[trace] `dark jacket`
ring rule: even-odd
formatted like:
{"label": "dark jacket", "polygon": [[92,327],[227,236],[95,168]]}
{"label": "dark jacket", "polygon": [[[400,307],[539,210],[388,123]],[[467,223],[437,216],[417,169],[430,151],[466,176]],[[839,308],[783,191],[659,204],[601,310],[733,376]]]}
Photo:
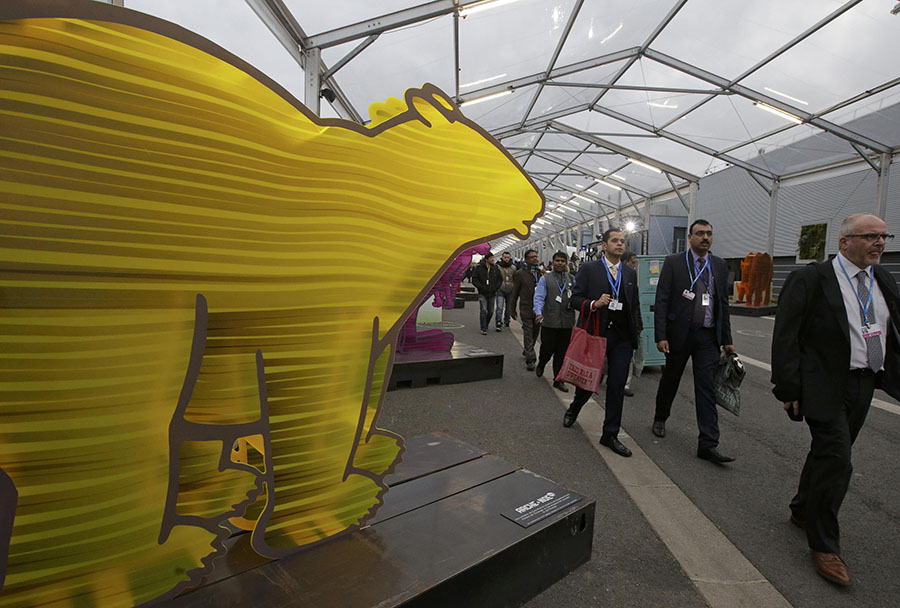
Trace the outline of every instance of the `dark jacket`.
{"label": "dark jacket", "polygon": [[513,289],[509,306],[515,319],[516,304],[518,303],[519,319],[534,319],[533,304],[534,291],[537,283],[527,265],[516,271],[513,277]]}
{"label": "dark jacket", "polygon": [[[817,420],[826,421],[837,415],[842,406],[849,374],[851,348],[848,319],[838,280],[830,260],[811,264],[790,273],[780,293],[772,345],[772,373],[773,393],[780,402],[799,401],[801,415]],[[886,301],[890,315],[890,324],[880,322],[887,334],[884,370],[876,375],[876,386],[900,400],[900,299],[896,282],[888,271],[879,266],[874,266],[874,276]]]}
{"label": "dark jacket", "polygon": [[[655,342],[668,341],[671,350],[679,350],[684,346],[689,333],[692,319],[694,303],[681,295],[692,283],[684,251],[666,257],[662,267],[657,288],[654,311]],[[714,282],[713,312],[717,341],[720,346],[733,344],[731,335],[727,285],[728,268],[724,260],[710,253],[709,260]]]}
{"label": "dark jacket", "polygon": [[[545,274],[539,281],[535,290],[533,310],[543,317],[541,325],[552,329],[570,329],[574,326],[576,318],[575,311],[571,306],[571,297],[574,286],[574,277],[567,272],[559,274],[551,272]],[[539,297],[543,291],[544,297],[542,305]],[[555,299],[560,296],[561,302]]]}
{"label": "dark jacket", "polygon": [[476,288],[479,294],[488,297],[493,297],[502,284],[502,277],[500,272],[496,265],[491,265],[489,269],[485,261],[483,260],[476,265],[473,272],[472,279],[472,283]]}
{"label": "dark jacket", "polygon": [[513,287],[513,277],[517,269],[512,261],[505,263],[501,260],[495,264],[498,268],[502,277],[502,284],[499,290],[506,294],[511,294]]}
{"label": "dark jacket", "polygon": [[[587,315],[581,317],[582,303],[586,312],[591,301],[598,299],[604,294],[613,295],[613,288],[610,284],[603,258],[583,264],[576,275],[572,299],[572,307],[579,312],[578,326],[589,331],[594,331],[593,321],[590,326],[586,326]],[[636,271],[622,262],[620,269],[622,276],[620,283],[619,299],[622,303],[628,327],[628,334],[632,339],[633,348],[638,348],[641,333],[643,329],[641,316]],[[608,307],[600,307],[590,318],[595,319],[599,326],[599,335],[605,336],[608,328]]]}

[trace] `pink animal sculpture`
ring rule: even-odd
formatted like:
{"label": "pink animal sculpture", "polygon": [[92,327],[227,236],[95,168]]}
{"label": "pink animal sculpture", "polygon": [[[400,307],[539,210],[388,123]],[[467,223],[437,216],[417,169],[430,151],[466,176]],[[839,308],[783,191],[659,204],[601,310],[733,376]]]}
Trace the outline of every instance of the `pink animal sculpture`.
{"label": "pink animal sculpture", "polygon": [[[424,299],[421,305],[433,294],[434,298],[432,306],[438,308],[453,309],[456,293],[474,254],[484,255],[490,251],[489,243],[483,243],[465,251],[456,258],[436,282]],[[416,314],[412,314],[407,320],[401,330],[397,343],[397,352],[404,353],[418,350],[441,351],[448,351],[452,348],[454,341],[454,335],[450,332],[446,332],[439,329],[431,329],[417,332],[416,325]]]}

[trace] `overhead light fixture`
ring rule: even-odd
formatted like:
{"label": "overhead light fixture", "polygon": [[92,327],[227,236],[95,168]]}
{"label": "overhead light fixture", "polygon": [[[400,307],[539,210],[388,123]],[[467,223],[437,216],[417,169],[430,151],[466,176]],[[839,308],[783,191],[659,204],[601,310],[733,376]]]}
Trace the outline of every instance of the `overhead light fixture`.
{"label": "overhead light fixture", "polygon": [[553,212],[548,212],[544,215],[551,217],[556,217],[562,219],[562,216],[559,215]]}
{"label": "overhead light fixture", "polygon": [[631,232],[635,230],[636,229],[636,225],[634,221],[627,221],[625,225],[625,230],[629,232]]}
{"label": "overhead light fixture", "polygon": [[459,9],[459,15],[462,17],[466,17],[472,14],[510,4],[519,0],[485,0],[483,1],[470,4]]}
{"label": "overhead light fixture", "polygon": [[[573,199],[568,202],[576,206],[580,206],[580,202],[579,204],[576,200]],[[576,194],[577,195],[572,195],[574,196],[585,199],[586,200],[590,200],[586,198]]]}
{"label": "overhead light fixture", "polygon": [[585,186],[582,184],[576,183],[575,186],[580,189],[583,189]]}
{"label": "overhead light fixture", "polygon": [[[650,106],[669,109],[677,109],[679,105],[671,105],[667,103],[659,104],[661,103],[652,102],[648,102],[646,103]],[[668,102],[668,100],[665,101]]]}
{"label": "overhead light fixture", "polygon": [[622,188],[616,185],[600,179],[595,179],[596,182],[613,189],[621,191],[623,189]]}
{"label": "overhead light fixture", "polygon": [[610,34],[599,43],[603,44],[609,40],[613,37],[623,28],[623,24],[621,22],[618,27]]}
{"label": "overhead light fixture", "polygon": [[628,161],[634,164],[641,166],[657,173],[662,173],[662,171],[656,167],[644,162],[637,159],[632,158],[628,158]]}
{"label": "overhead light fixture", "polygon": [[765,90],[778,95],[795,102],[799,103],[803,105],[808,105],[808,102],[799,99],[778,91],[768,87],[764,87]]}
{"label": "overhead light fixture", "polygon": [[608,177],[614,178],[614,179],[622,181],[626,181],[628,180],[624,177],[620,176],[616,174],[613,174],[606,177]]}
{"label": "overhead light fixture", "polygon": [[802,124],[803,120],[800,118],[789,113],[773,107],[761,102],[754,102],[754,105],[759,108],[796,124]]}
{"label": "overhead light fixture", "polygon": [[567,196],[565,195],[558,195],[560,199],[565,200],[567,199]]}
{"label": "overhead light fixture", "polygon": [[505,89],[505,90],[472,99],[462,101],[459,105],[460,108],[465,106],[472,105],[486,101],[498,98],[512,93],[514,89]]}
{"label": "overhead light fixture", "polygon": [[460,85],[460,88],[466,88],[493,81],[508,76],[504,73],[498,75],[483,79]]}
{"label": "overhead light fixture", "polygon": [[603,167],[598,167],[598,170],[604,173],[608,173],[609,171],[607,168]]}
{"label": "overhead light fixture", "polygon": [[573,195],[573,196],[586,201],[589,202],[595,202],[590,199],[586,197],[582,196],[578,194]]}

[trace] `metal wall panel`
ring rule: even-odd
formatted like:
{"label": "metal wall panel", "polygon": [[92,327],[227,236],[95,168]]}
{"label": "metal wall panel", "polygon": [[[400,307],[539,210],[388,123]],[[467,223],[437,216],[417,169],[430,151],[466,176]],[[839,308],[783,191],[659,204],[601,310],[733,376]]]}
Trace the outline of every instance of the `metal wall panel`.
{"label": "metal wall panel", "polygon": [[[795,256],[801,226],[823,222],[829,223],[826,244],[826,254],[836,253],[838,239],[837,234],[841,220],[848,215],[860,212],[874,212],[878,176],[868,166],[858,171],[781,187],[779,191],[775,228],[775,257]],[[769,199],[768,194],[742,169],[730,168],[701,179],[697,200],[697,217],[705,218],[713,224],[715,233],[714,251],[717,255],[727,258],[743,257],[750,251],[766,251]],[[890,232],[900,232],[900,170],[895,166],[888,190],[886,221]],[[886,251],[900,251],[900,241],[896,240],[887,247]]]}

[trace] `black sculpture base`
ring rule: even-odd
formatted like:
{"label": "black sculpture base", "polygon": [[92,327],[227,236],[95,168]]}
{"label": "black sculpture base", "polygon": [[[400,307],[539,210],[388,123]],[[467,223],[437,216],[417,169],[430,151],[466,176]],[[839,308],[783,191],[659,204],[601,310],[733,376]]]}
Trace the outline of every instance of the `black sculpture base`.
{"label": "black sculpture base", "polygon": [[416,351],[395,354],[388,390],[395,390],[400,387],[417,388],[429,385],[462,383],[490,379],[501,378],[503,371],[503,355],[457,342],[450,351]]}
{"label": "black sculpture base", "polygon": [[776,315],[777,305],[753,306],[749,306],[745,303],[729,303],[729,311],[731,315],[756,317]]}
{"label": "black sculpture base", "polygon": [[241,535],[215,572],[203,585],[165,604],[170,606],[203,608],[284,606],[359,607],[519,606],[591,558],[595,502],[568,491],[548,480],[444,435],[429,435],[407,440],[404,460],[387,480],[391,487],[380,510],[367,527],[281,560],[265,561],[247,547],[247,534]]}
{"label": "black sculpture base", "polygon": [[466,299],[465,298],[458,295],[454,298],[454,309],[460,309],[465,308]]}

